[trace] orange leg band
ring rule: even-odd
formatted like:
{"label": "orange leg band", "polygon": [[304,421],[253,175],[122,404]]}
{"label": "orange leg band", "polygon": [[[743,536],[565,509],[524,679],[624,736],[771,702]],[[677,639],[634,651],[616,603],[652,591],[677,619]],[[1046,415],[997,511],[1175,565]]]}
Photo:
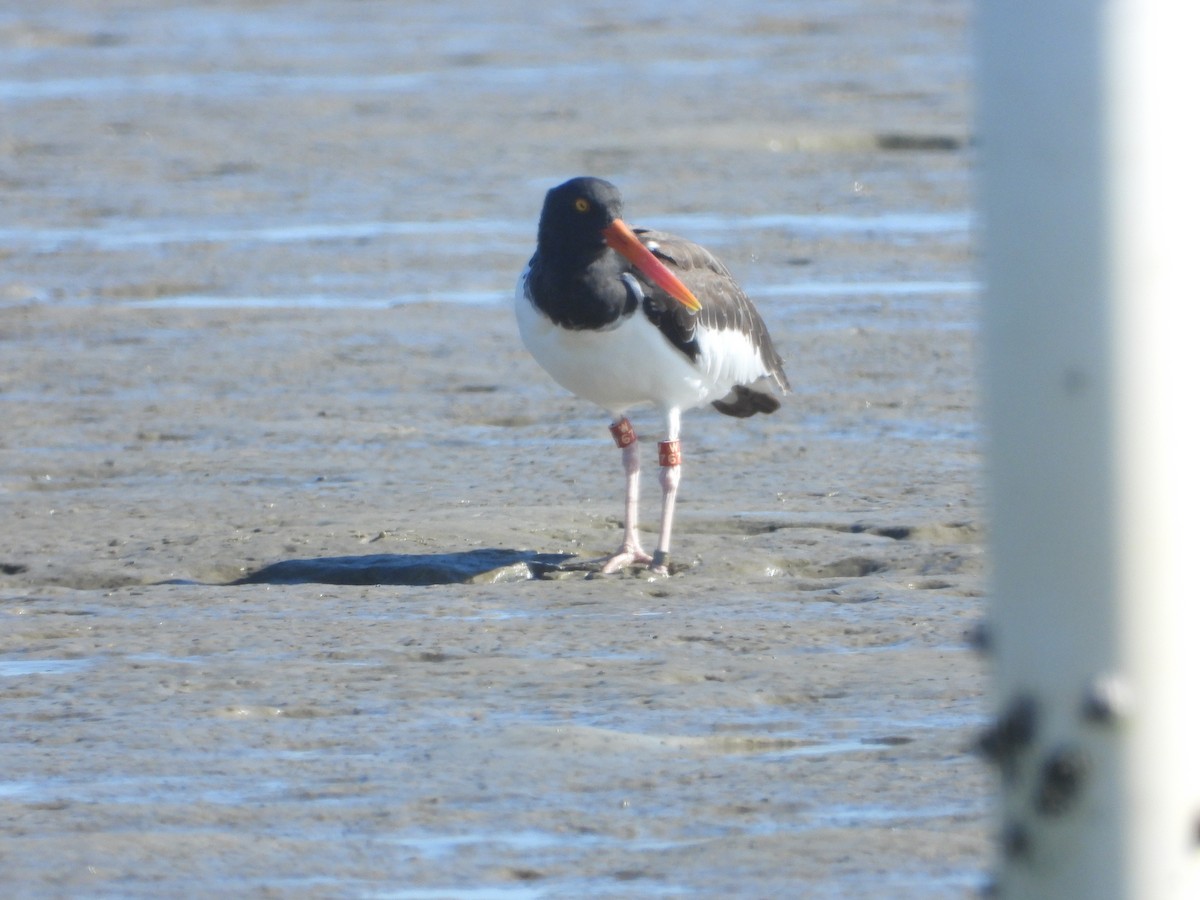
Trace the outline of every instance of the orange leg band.
{"label": "orange leg band", "polygon": [[623,449],[631,445],[638,439],[632,425],[627,418],[622,418],[621,420],[610,425],[610,431],[617,446]]}
{"label": "orange leg band", "polygon": [[663,467],[672,467],[681,465],[682,459],[680,446],[680,442],[677,438],[676,440],[666,440],[658,442],[659,460],[659,465]]}

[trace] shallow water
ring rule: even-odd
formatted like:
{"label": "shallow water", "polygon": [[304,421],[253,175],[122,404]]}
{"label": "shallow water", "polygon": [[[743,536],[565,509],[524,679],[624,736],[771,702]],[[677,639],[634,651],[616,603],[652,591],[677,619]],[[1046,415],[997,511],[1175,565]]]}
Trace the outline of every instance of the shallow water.
{"label": "shallow water", "polygon": [[[984,593],[968,107],[964,4],[789,3],[544,8],[512,3],[21,4],[0,13],[0,181],[6,192],[0,287],[0,486],[7,522],[0,547],[1,881],[16,897],[279,893],[312,897],[971,896],[990,860],[990,778],[971,749],[983,718],[983,663],[969,647]],[[557,390],[519,347],[509,305],[545,188],[582,171],[610,177],[624,189],[630,222],[679,232],[716,249],[761,306],[797,389],[779,414],[737,423],[704,409],[689,414],[673,578],[587,578],[521,562],[601,555],[619,539],[619,467],[599,413]],[[498,564],[475,582],[418,586],[390,577],[413,560],[451,565],[484,556]],[[653,478],[642,511],[653,535]]]}
{"label": "shallow water", "polygon": [[[243,228],[217,226],[185,229],[132,222],[109,222],[104,228],[46,229],[0,229],[0,244],[44,253],[75,245],[107,250],[186,243],[281,244],[326,241],[355,241],[391,237],[431,237],[454,238],[460,252],[468,256],[495,249],[527,249],[532,229],[529,221],[458,220],[414,222],[314,223]],[[966,213],[894,213],[864,217],[781,214],[739,217],[706,214],[657,216],[655,228],[678,232],[705,243],[736,233],[742,241],[751,241],[757,232],[767,229],[814,235],[865,234],[899,237],[905,235],[942,234],[964,239],[970,223]],[[492,244],[486,239],[498,237],[508,239],[501,245]]]}

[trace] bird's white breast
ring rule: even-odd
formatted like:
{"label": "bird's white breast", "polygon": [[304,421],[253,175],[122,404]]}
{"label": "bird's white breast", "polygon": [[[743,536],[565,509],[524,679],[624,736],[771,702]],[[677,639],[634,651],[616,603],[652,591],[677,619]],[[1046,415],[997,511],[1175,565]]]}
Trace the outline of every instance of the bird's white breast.
{"label": "bird's white breast", "polygon": [[618,415],[639,404],[653,404],[662,410],[691,408],[722,396],[729,388],[720,389],[712,381],[704,366],[696,364],[667,340],[640,310],[603,330],[580,329],[574,330],[557,326],[530,301],[525,288],[527,270],[518,281],[515,297],[516,315],[521,336],[529,352],[557,382],[576,395],[593,402]]}

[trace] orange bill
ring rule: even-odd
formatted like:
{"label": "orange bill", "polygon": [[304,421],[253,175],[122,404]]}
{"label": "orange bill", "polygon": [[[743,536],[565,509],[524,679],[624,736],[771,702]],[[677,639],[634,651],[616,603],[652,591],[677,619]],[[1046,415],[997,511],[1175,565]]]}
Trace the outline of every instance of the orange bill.
{"label": "orange bill", "polygon": [[658,285],[682,305],[693,312],[700,310],[701,305],[694,295],[670,269],[640,242],[632,230],[621,219],[615,219],[603,232],[606,244],[632,263],[641,273]]}

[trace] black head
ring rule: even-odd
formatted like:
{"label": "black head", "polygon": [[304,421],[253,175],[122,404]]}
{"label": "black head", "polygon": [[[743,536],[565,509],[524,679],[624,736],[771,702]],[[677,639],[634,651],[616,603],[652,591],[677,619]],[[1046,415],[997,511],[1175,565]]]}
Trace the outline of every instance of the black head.
{"label": "black head", "polygon": [[604,230],[620,217],[622,209],[620,194],[615,186],[604,180],[587,176],[574,178],[548,191],[545,198],[538,229],[538,247],[569,255],[599,252],[605,245]]}

